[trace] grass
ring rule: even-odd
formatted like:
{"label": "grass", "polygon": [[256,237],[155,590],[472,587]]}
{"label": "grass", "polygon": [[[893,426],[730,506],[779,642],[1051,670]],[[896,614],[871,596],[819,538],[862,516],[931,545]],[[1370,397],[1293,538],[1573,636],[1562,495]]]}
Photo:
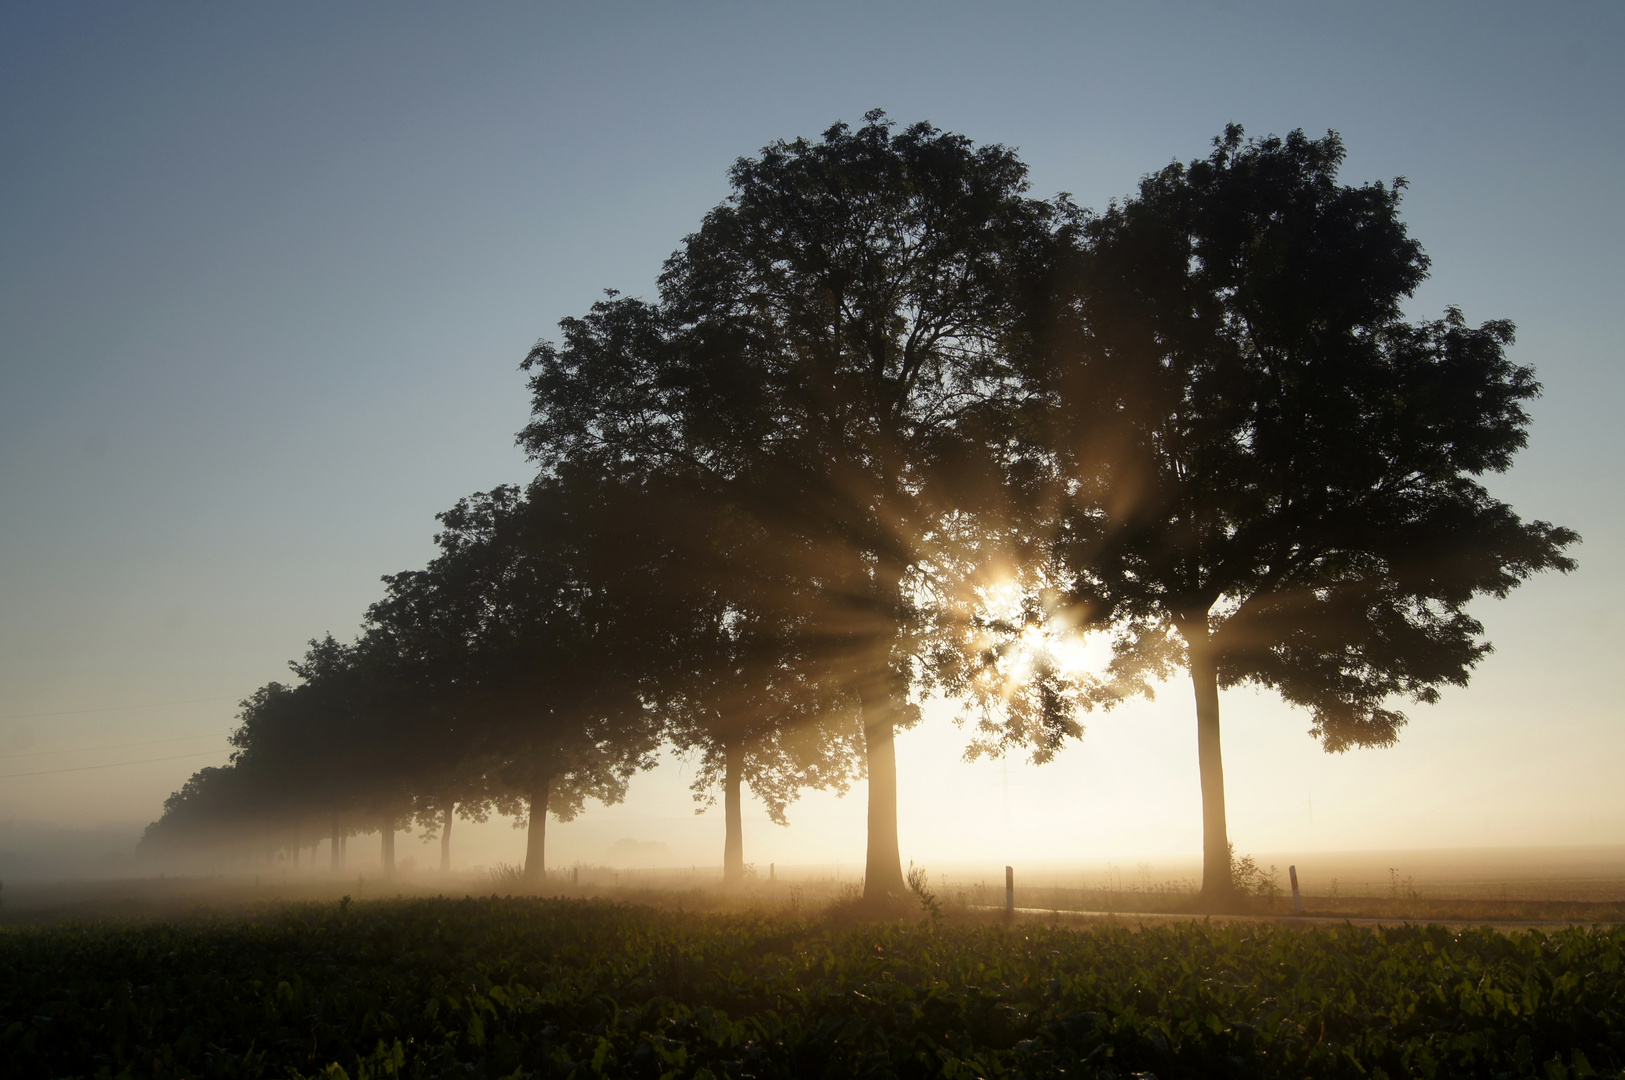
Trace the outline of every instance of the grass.
{"label": "grass", "polygon": [[1625,930],[1606,928],[1507,933],[1427,927],[1288,927],[1264,923],[1065,926],[1036,921],[1006,927],[943,908],[941,917],[862,924],[779,911],[692,911],[693,894],[664,894],[666,907],[571,898],[416,899],[286,903],[247,900],[233,912],[197,910],[165,920],[59,921],[0,932],[0,1058],[10,1076],[192,1077],[567,1077],[1040,1076],[1129,1077],[1625,1076]]}

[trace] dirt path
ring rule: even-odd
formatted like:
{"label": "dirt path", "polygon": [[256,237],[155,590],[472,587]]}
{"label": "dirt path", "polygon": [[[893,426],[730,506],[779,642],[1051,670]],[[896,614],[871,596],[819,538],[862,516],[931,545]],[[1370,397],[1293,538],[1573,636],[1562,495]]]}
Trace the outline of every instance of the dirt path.
{"label": "dirt path", "polygon": [[[1158,912],[1103,911],[1018,907],[1013,910],[1018,917],[1029,920],[1062,918],[1093,921],[1181,922],[1210,921],[1216,923],[1266,923],[1293,926],[1319,927],[1348,925],[1373,927],[1386,926],[1423,925],[1462,928],[1484,927],[1504,930],[1579,927],[1612,928],[1623,924],[1616,922],[1577,920],[1510,920],[1451,918],[1403,918],[1347,917],[1312,915],[1218,914],[1211,915]],[[996,913],[1006,911],[1004,907],[988,905],[975,910]]]}

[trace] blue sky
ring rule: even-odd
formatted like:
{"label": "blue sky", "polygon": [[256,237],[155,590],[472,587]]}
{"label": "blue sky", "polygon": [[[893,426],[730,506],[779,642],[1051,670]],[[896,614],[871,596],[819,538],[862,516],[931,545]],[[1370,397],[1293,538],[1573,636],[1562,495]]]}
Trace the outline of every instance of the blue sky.
{"label": "blue sky", "polygon": [[[1019,148],[1036,190],[1100,206],[1170,159],[1197,157],[1229,120],[1254,133],[1338,129],[1349,145],[1346,180],[1408,177],[1405,217],[1435,263],[1411,310],[1420,318],[1458,304],[1470,320],[1509,317],[1520,326],[1516,360],[1535,365],[1544,384],[1527,453],[1492,487],[1524,513],[1579,529],[1581,570],[1479,608],[1497,648],[1470,688],[1418,709],[1399,748],[1327,759],[1304,734],[1308,719],[1244,691],[1225,700],[1233,832],[1240,848],[1596,842],[1625,838],[1625,729],[1614,676],[1625,641],[1621,456],[1625,122],[1625,8],[1615,4],[261,5],[0,4],[0,718],[0,774],[166,757],[170,760],[0,780],[0,819],[146,822],[193,768],[220,760],[237,699],[274,677],[314,634],[351,634],[383,575],[428,557],[434,514],[465,494],[527,475],[512,437],[527,415],[519,361],[533,342],[609,287],[648,294],[663,259],[726,192],[727,165],[775,138],[815,134],[873,108]],[[955,765],[961,735],[940,720],[904,737],[904,851],[1065,845],[1084,853],[1196,851],[1199,832],[1188,692],[1174,685],[1154,703],[1092,720],[1089,737],[1047,768]],[[676,762],[637,782],[628,805],[575,822],[585,854],[622,834],[708,852],[721,822],[693,818]],[[861,857],[861,797],[806,802],[789,831],[751,828],[793,858]],[[964,822],[938,791],[987,790]]]}

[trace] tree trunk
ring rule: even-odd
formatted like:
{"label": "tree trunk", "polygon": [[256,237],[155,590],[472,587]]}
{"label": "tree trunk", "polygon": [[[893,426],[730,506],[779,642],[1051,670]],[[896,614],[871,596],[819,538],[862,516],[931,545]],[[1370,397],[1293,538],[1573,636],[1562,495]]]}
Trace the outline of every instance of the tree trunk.
{"label": "tree trunk", "polygon": [[347,833],[340,836],[339,841],[340,845],[339,854],[339,865],[341,869],[345,868],[347,861]]}
{"label": "tree trunk", "polygon": [[1219,699],[1215,662],[1204,627],[1185,634],[1190,650],[1190,664],[1196,703],[1199,762],[1203,815],[1203,880],[1200,899],[1207,910],[1220,910],[1233,904],[1235,898],[1231,872],[1231,852],[1228,840],[1221,745]]}
{"label": "tree trunk", "polygon": [[392,816],[385,816],[381,823],[381,859],[383,876],[387,879],[392,878],[395,870],[394,850],[395,846],[395,830]]}
{"label": "tree trunk", "polygon": [[880,702],[863,701],[865,744],[868,779],[867,853],[865,873],[864,899],[872,902],[902,896],[905,892],[897,828],[897,793],[894,733],[890,698],[885,696]]}
{"label": "tree trunk", "polygon": [[445,808],[441,839],[441,850],[440,869],[442,873],[449,873],[451,865],[451,835],[455,806],[455,802],[449,802]]}
{"label": "tree trunk", "polygon": [[551,777],[542,777],[531,789],[529,823],[527,833],[526,859],[522,874],[522,882],[529,889],[540,889],[545,882],[545,839],[546,819]]}
{"label": "tree trunk", "polygon": [[343,865],[340,830],[336,813],[330,820],[330,872],[335,874],[341,870]]}
{"label": "tree trunk", "polygon": [[291,867],[297,870],[299,863],[299,857],[300,843],[296,834],[291,845]]}
{"label": "tree trunk", "polygon": [[731,745],[725,748],[726,762],[725,785],[725,838],[723,880],[725,885],[737,884],[744,879],[741,796],[741,778],[743,762],[743,751],[738,745]]}

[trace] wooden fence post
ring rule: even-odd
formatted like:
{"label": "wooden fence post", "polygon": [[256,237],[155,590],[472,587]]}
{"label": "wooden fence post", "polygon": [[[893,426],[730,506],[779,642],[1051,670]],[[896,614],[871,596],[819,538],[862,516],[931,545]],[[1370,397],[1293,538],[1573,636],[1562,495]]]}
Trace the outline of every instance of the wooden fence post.
{"label": "wooden fence post", "polygon": [[1006,902],[1005,907],[1006,918],[1012,920],[1015,912],[1013,877],[1013,867],[1006,865],[1005,870]]}
{"label": "wooden fence post", "polygon": [[1304,913],[1304,907],[1299,887],[1299,883],[1295,865],[1289,865],[1289,876],[1295,913],[1300,915]]}

